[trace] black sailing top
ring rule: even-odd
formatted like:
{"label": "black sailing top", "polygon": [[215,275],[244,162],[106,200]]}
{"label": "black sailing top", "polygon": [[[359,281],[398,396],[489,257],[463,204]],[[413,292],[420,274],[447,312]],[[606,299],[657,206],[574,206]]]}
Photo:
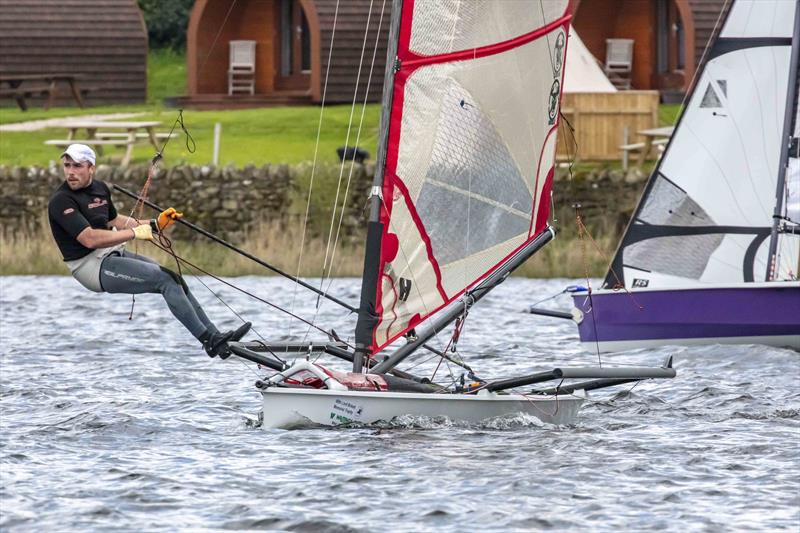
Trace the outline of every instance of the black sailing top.
{"label": "black sailing top", "polygon": [[74,191],[70,189],[66,181],[54,192],[49,201],[48,210],[48,215],[51,231],[65,261],[79,259],[91,253],[92,249],[85,247],[77,240],[77,236],[88,227],[99,229],[108,229],[108,223],[117,217],[117,212],[111,198],[110,190],[104,182],[94,179],[87,187]]}

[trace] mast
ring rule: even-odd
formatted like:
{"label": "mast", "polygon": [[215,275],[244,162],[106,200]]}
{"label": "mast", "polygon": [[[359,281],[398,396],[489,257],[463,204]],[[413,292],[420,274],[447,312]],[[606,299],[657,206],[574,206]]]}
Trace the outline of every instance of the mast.
{"label": "mast", "polygon": [[777,252],[779,227],[782,221],[784,203],[786,174],[788,167],[789,150],[792,143],[792,135],[796,113],[796,107],[798,84],[798,58],[800,54],[800,0],[797,0],[795,6],[794,27],[792,39],[792,47],[790,63],[790,72],[786,97],[786,104],[779,165],[773,220],[768,255],[766,281],[774,281],[778,270],[777,259]]}
{"label": "mast", "polygon": [[392,104],[394,77],[396,71],[398,40],[403,0],[393,0],[382,101],[383,106],[380,123],[379,144],[374,178],[369,201],[369,214],[359,310],[355,333],[355,352],[353,362],[353,372],[358,373],[362,371],[364,358],[369,356],[369,349],[372,343],[373,330],[377,322],[376,307],[376,293],[379,280],[380,253],[383,225],[380,221],[380,217],[383,199],[382,194],[385,170],[389,126]]}

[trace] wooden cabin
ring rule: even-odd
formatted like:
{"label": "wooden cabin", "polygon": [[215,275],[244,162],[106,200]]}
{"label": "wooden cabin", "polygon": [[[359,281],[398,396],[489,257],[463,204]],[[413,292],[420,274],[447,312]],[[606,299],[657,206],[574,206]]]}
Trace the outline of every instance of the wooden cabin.
{"label": "wooden cabin", "polygon": [[632,61],[631,84],[633,89],[654,89],[660,92],[663,100],[678,100],[688,89],[726,0],[572,0],[574,12],[573,25],[591,53],[600,61],[604,63],[607,52],[607,39],[630,39],[634,40]]}
{"label": "wooden cabin", "polygon": [[[324,96],[326,103],[344,103],[353,101],[355,79],[358,75],[365,29],[367,37],[358,99],[362,98],[374,50],[375,60],[368,99],[374,103],[380,100],[384,70],[391,2],[374,2],[370,13],[370,0],[349,0],[339,3],[339,11],[336,15],[337,0],[201,0],[197,0],[192,11],[187,34],[188,94],[180,103],[202,107],[229,107],[322,102],[326,74],[328,78],[327,92]],[[680,97],[687,89],[725,0],[572,0],[575,16],[573,24],[592,54],[601,62],[605,60],[607,38],[634,39],[631,79],[633,89],[655,89],[668,98]],[[246,40],[255,42],[255,89],[252,94],[228,94],[228,75],[231,41]]]}
{"label": "wooden cabin", "polygon": [[[72,74],[80,76],[80,87],[85,90],[84,100],[90,104],[140,103],[146,101],[148,37],[144,20],[135,0],[0,0],[0,76],[56,74]],[[75,105],[68,88],[60,88],[57,103]]]}
{"label": "wooden cabin", "polygon": [[[369,88],[369,102],[379,101],[382,92],[391,3],[374,2],[370,13],[370,0],[350,0],[340,3],[336,14],[337,0],[239,0],[233,4],[228,0],[197,0],[191,13],[187,36],[188,95],[181,103],[197,107],[249,107],[263,105],[318,103],[336,103],[353,102],[354,84],[362,65],[357,99],[363,101],[374,53],[375,61]],[[255,94],[229,94],[230,41],[255,41]],[[366,32],[366,42],[363,63],[361,58]],[[327,77],[327,92],[323,94]]]}

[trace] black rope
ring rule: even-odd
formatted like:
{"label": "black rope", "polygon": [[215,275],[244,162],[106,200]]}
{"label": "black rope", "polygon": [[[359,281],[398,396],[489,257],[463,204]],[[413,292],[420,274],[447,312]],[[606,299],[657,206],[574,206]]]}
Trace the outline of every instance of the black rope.
{"label": "black rope", "polygon": [[151,164],[156,165],[163,157],[163,153],[177,125],[180,125],[181,129],[186,134],[186,148],[189,153],[195,153],[196,149],[196,143],[192,136],[185,125],[183,115],[183,109],[178,109],[178,116],[172,126],[168,135],[160,149],[153,158]]}
{"label": "black rope", "polygon": [[[274,308],[279,311],[283,312],[317,330],[328,336],[329,332],[317,326],[311,322],[303,318],[280,306],[247,291],[201,268],[175,253],[174,257],[194,269],[250,297]],[[165,251],[159,244],[151,241],[153,245]],[[353,348],[355,347],[343,340],[342,340],[348,347]]]}

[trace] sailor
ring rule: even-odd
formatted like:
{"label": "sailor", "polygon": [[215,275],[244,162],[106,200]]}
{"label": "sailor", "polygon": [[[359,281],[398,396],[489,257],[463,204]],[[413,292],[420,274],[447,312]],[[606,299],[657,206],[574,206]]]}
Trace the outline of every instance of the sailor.
{"label": "sailor", "polygon": [[220,332],[207,316],[181,276],[159,265],[152,259],[124,250],[124,244],[135,239],[147,241],[153,239],[153,234],[166,230],[183,215],[172,208],[162,211],[155,220],[143,221],[119,214],[113,203],[109,187],[101,181],[94,179],[96,156],[91,148],[83,144],[71,144],[62,155],[65,180],[49,199],[48,212],[51,231],[66,264],[77,281],[90,291],[128,294],[161,293],[171,312],[203,346],[208,355],[226,357],[228,353],[227,342],[240,340],[251,328],[249,321],[233,331]]}

